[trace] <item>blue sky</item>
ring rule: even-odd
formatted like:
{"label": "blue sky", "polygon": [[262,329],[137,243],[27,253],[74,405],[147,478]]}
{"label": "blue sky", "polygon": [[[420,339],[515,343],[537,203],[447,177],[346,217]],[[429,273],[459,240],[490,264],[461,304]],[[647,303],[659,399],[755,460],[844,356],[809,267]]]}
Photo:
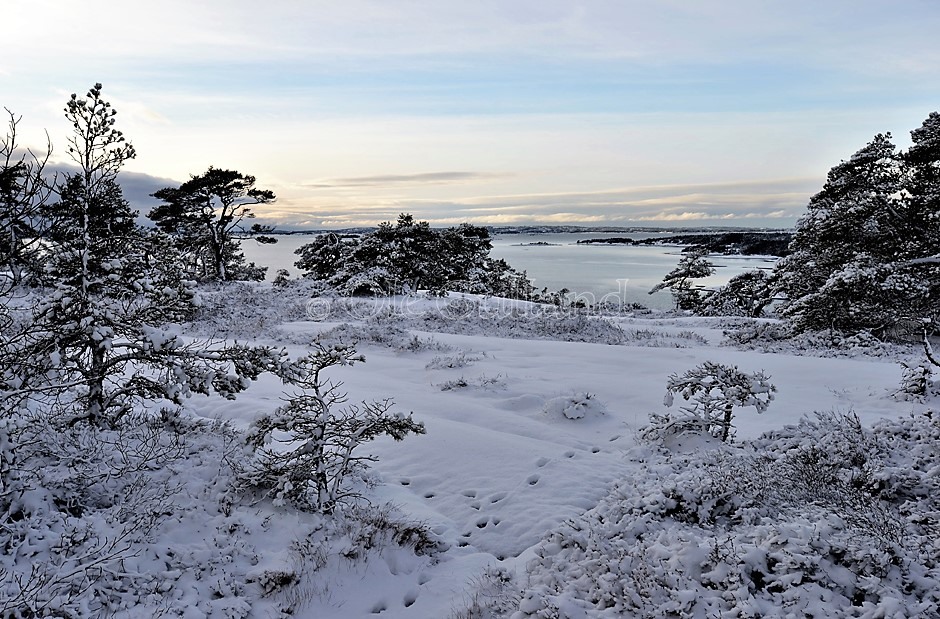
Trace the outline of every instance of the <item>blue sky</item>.
{"label": "blue sky", "polygon": [[877,1],[570,1],[268,0],[136,1],[4,0],[4,36],[0,38],[0,104],[22,116],[21,138],[40,145],[47,129],[61,159],[68,128],[60,112],[71,92],[83,93],[97,81],[118,111],[118,125],[137,147],[138,158],[127,166],[128,192],[141,210],[149,210],[146,193],[216,166],[253,174],[280,199],[258,214],[266,222],[303,227],[370,225],[406,212],[442,225],[465,221],[483,224],[565,223],[624,225],[792,225],[832,166],[865,144],[877,132],[892,131],[899,146],[940,102],[940,2],[919,0]]}

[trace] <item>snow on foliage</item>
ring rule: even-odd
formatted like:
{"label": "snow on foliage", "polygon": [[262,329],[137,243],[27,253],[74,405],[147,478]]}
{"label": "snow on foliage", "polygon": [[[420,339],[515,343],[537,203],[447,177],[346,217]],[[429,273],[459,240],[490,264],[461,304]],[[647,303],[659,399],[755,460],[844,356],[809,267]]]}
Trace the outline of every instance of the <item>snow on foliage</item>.
{"label": "snow on foliage", "polygon": [[241,477],[246,486],[268,490],[277,506],[289,502],[303,509],[331,513],[341,503],[354,503],[363,497],[351,483],[376,457],[361,453],[358,447],[381,436],[389,436],[398,441],[410,434],[425,434],[424,424],[413,421],[410,414],[391,413],[391,400],[364,402],[360,405],[346,404],[349,396],[321,373],[328,368],[351,365],[366,360],[349,345],[328,346],[315,341],[311,352],[294,363],[296,370],[285,380],[300,390],[290,396],[286,405],[253,421],[246,440],[255,450]]}
{"label": "snow on foliage", "polygon": [[664,404],[668,407],[673,406],[675,394],[691,404],[679,408],[681,412],[679,418],[668,415],[651,414],[651,424],[640,433],[650,439],[666,439],[670,436],[687,432],[706,433],[726,442],[732,433],[732,416],[734,407],[754,407],[759,414],[765,412],[773,398],[776,387],[769,383],[769,378],[762,371],[750,374],[742,372],[736,368],[709,361],[682,374],[672,374],[667,381]]}
{"label": "snow on foliage", "polygon": [[715,450],[672,453],[638,447],[627,456],[642,464],[636,476],[619,484],[597,507],[546,536],[528,563],[526,581],[512,594],[523,597],[511,617],[702,617],[721,616],[888,617],[935,616],[940,610],[940,519],[940,460],[935,446],[940,438],[940,422],[930,417],[885,420],[866,430],[852,415],[825,414],[737,446]]}
{"label": "snow on foliage", "polygon": [[549,399],[543,406],[543,412],[552,419],[585,420],[607,414],[606,406],[594,395],[586,392],[581,392],[566,396],[561,396]]}

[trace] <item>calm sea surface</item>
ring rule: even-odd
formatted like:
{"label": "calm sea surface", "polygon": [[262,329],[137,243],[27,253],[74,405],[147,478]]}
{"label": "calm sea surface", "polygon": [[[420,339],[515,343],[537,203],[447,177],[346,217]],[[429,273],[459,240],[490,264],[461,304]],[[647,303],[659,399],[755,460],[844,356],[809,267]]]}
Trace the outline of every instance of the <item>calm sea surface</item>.
{"label": "calm sea surface", "polygon": [[[635,302],[654,307],[667,307],[671,305],[671,295],[665,291],[651,296],[646,293],[662,280],[663,276],[674,268],[681,256],[681,246],[638,247],[619,245],[576,245],[579,239],[616,237],[649,238],[651,234],[597,233],[563,234],[499,235],[494,238],[491,256],[504,259],[517,270],[525,270],[537,288],[547,287],[550,291],[566,288],[590,301],[599,300],[607,295],[608,300],[630,303]],[[292,266],[297,257],[293,251],[314,238],[306,235],[280,235],[276,245],[260,245],[252,241],[243,241],[243,249],[248,260],[269,268],[268,275],[271,279],[278,269],[285,268],[295,277],[300,273]],[[739,273],[756,268],[772,266],[774,260],[766,258],[713,256],[709,259],[717,266],[717,274],[700,282],[706,286],[719,286]],[[545,242],[550,245],[532,245]]]}

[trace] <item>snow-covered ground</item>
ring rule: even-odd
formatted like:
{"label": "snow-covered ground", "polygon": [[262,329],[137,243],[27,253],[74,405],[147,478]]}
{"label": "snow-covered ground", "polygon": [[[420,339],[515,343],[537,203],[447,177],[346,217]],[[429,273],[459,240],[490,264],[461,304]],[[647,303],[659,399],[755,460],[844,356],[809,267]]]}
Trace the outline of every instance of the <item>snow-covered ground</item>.
{"label": "snow-covered ground", "polygon": [[[390,301],[308,301],[302,290],[277,290],[265,285],[236,287],[207,295],[203,319],[184,327],[191,336],[211,336],[285,346],[294,357],[305,353],[313,340],[355,342],[367,363],[332,370],[329,378],[341,382],[351,401],[394,399],[396,412],[411,412],[427,431],[399,442],[383,438],[361,448],[376,456],[364,493],[373,508],[368,517],[324,516],[275,505],[269,499],[234,496],[225,464],[246,456],[236,436],[221,432],[184,432],[183,455],[166,456],[169,464],[151,475],[166,488],[166,515],[127,555],[111,582],[130,579],[149,591],[111,609],[116,616],[265,617],[291,616],[342,619],[378,616],[390,618],[621,616],[614,611],[597,610],[564,588],[583,575],[582,554],[566,555],[561,541],[588,524],[601,531],[622,497],[656,494],[662,471],[673,470],[656,447],[636,437],[652,413],[663,413],[666,378],[711,360],[747,372],[764,371],[778,390],[766,414],[738,409],[734,422],[737,439],[751,439],[823,411],[855,414],[866,427],[882,418],[903,419],[928,411],[930,404],[894,398],[901,376],[900,359],[917,354],[917,349],[891,348],[832,350],[777,344],[773,353],[730,347],[722,331],[747,321],[642,313],[596,318],[500,300],[455,295],[442,299],[413,298]],[[242,430],[283,403],[285,386],[273,376],[263,376],[235,400],[195,397],[186,405],[193,417],[223,420]],[[421,528],[395,540],[389,531],[408,531],[411,522]],[[820,602],[811,607],[823,613],[840,610]],[[783,610],[764,607],[764,616],[785,616]],[[568,603],[561,611],[548,605],[547,599]]]}
{"label": "snow-covered ground", "polygon": [[[366,357],[366,364],[333,372],[353,401],[393,397],[398,411],[409,412],[426,425],[427,434],[397,442],[381,439],[367,448],[380,459],[372,470],[377,484],[370,494],[371,502],[394,504],[406,518],[426,523],[448,549],[432,558],[402,560],[402,552],[386,551],[321,574],[322,592],[305,600],[300,616],[345,618],[372,616],[414,618],[455,616],[473,602],[474,590],[486,568],[512,571],[524,580],[527,565],[541,539],[558,526],[597,505],[614,483],[640,475],[642,464],[625,456],[637,448],[636,432],[653,412],[663,412],[666,377],[711,360],[749,371],[764,370],[778,388],[775,400],[764,415],[741,409],[734,422],[739,440],[794,423],[816,411],[854,412],[866,425],[882,417],[901,417],[923,409],[924,405],[894,399],[901,373],[897,359],[860,354],[829,357],[743,351],[724,345],[720,320],[656,315],[624,316],[608,319],[628,336],[616,345],[593,341],[565,341],[529,332],[518,338],[495,327],[510,320],[493,309],[488,320],[479,320],[479,305],[444,333],[422,330],[427,314],[444,314],[451,300],[409,300],[405,318],[359,309],[367,320],[289,320],[265,332],[271,342],[281,333],[295,354],[304,350],[303,342],[321,335],[361,338],[358,348]],[[277,405],[281,384],[267,379],[260,381],[234,402],[206,403],[199,412],[246,426],[259,413]]]}

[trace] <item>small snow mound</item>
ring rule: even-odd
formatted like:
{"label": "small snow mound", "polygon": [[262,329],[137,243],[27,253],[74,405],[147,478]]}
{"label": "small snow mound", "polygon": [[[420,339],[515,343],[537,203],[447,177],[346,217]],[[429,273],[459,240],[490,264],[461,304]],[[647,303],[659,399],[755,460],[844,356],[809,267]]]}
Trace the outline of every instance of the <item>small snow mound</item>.
{"label": "small snow mound", "polygon": [[551,418],[563,418],[571,420],[588,419],[600,417],[607,413],[606,406],[598,400],[595,395],[585,392],[580,392],[572,395],[561,396],[547,400],[543,407],[543,412]]}

